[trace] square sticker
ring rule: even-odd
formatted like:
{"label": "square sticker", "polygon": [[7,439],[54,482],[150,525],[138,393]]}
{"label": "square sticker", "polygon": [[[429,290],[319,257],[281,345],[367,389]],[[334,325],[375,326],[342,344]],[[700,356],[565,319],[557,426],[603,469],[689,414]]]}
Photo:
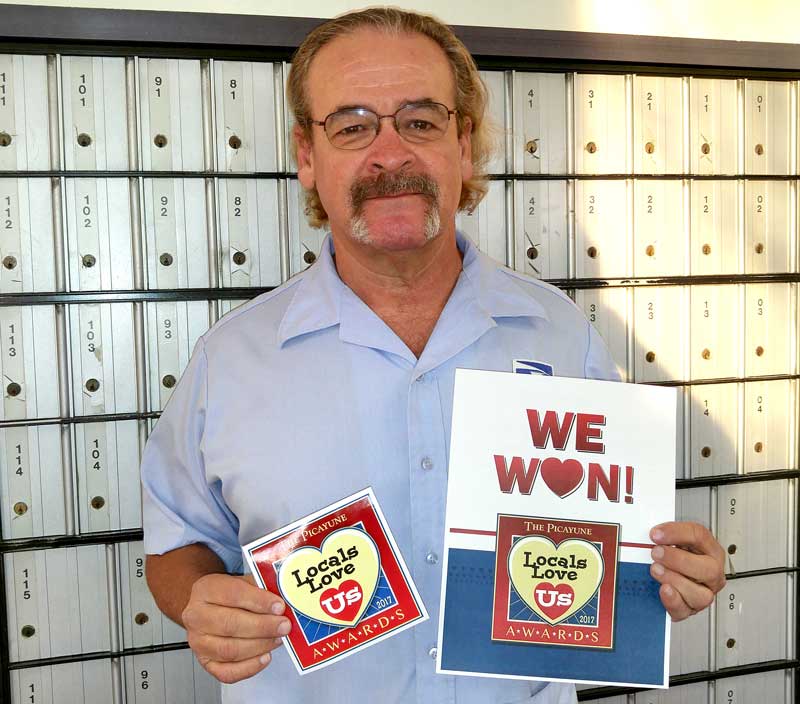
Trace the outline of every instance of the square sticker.
{"label": "square sticker", "polygon": [[298,672],[302,674],[321,668],[374,644],[428,618],[427,613],[371,488],[367,488],[269,534],[243,547],[246,560],[259,586],[280,595],[286,603],[286,615],[292,623],[292,630],[283,640]]}
{"label": "square sticker", "polygon": [[497,518],[497,538],[492,627],[492,641],[499,641],[603,649],[612,649],[614,644],[614,620],[619,530],[619,524],[591,522],[500,514]]}

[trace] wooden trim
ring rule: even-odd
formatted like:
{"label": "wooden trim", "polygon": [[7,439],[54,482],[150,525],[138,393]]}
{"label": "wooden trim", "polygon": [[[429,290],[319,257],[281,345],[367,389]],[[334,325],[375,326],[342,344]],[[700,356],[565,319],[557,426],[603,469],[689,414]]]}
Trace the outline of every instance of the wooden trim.
{"label": "wooden trim", "polygon": [[[22,5],[0,5],[0,41],[19,43],[80,43],[171,47],[182,49],[203,47],[210,52],[249,49],[292,52],[311,29],[324,20],[313,18],[278,17],[186,12],[49,7]],[[581,32],[463,26],[454,26],[455,31],[474,55],[511,60],[641,64],[775,71],[800,71],[800,44],[731,41]]]}

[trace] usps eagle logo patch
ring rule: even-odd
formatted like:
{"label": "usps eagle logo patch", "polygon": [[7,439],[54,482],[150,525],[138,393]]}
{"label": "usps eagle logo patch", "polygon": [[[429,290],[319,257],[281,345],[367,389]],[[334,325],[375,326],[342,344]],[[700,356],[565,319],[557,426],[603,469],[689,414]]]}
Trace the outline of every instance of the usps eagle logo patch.
{"label": "usps eagle logo patch", "polygon": [[545,362],[533,360],[527,360],[513,359],[512,372],[519,374],[549,376],[553,376],[554,374],[552,365]]}

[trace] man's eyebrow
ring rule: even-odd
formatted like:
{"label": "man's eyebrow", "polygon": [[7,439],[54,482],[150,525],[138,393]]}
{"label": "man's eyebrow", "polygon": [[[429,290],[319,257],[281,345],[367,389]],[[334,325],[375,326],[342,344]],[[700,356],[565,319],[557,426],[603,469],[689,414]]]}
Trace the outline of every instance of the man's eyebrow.
{"label": "man's eyebrow", "polygon": [[[373,108],[366,104],[349,103],[347,104],[340,104],[334,108],[333,112],[337,112],[345,110],[363,109],[367,109],[373,112],[378,112]],[[407,99],[402,101],[399,105],[397,109],[400,109],[410,104],[428,103],[439,102],[436,99],[428,97],[421,97],[419,98]]]}

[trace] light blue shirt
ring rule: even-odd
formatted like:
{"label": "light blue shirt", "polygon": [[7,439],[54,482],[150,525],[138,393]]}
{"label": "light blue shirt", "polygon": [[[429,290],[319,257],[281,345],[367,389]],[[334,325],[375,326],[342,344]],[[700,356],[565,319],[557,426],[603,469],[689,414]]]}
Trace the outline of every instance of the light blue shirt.
{"label": "light blue shirt", "polygon": [[349,704],[371,702],[433,704],[519,703],[566,704],[575,701],[573,686],[516,680],[435,675],[434,648],[437,638],[454,369],[459,367],[511,372],[514,359],[545,362],[560,376],[614,379],[617,372],[604,344],[571,299],[555,288],[511,271],[489,259],[459,235],[464,268],[419,360],[386,324],[339,279],[328,239],[317,263],[279,288],[236,309],[204,335],[148,443],[143,461],[145,552],[156,555],[196,542],[212,548],[235,574],[243,570],[240,546],[367,486],[372,486],[431,617],[428,621],[328,667],[300,677],[282,648],[275,651],[272,664],[252,679],[222,688],[225,703],[258,702]]}

